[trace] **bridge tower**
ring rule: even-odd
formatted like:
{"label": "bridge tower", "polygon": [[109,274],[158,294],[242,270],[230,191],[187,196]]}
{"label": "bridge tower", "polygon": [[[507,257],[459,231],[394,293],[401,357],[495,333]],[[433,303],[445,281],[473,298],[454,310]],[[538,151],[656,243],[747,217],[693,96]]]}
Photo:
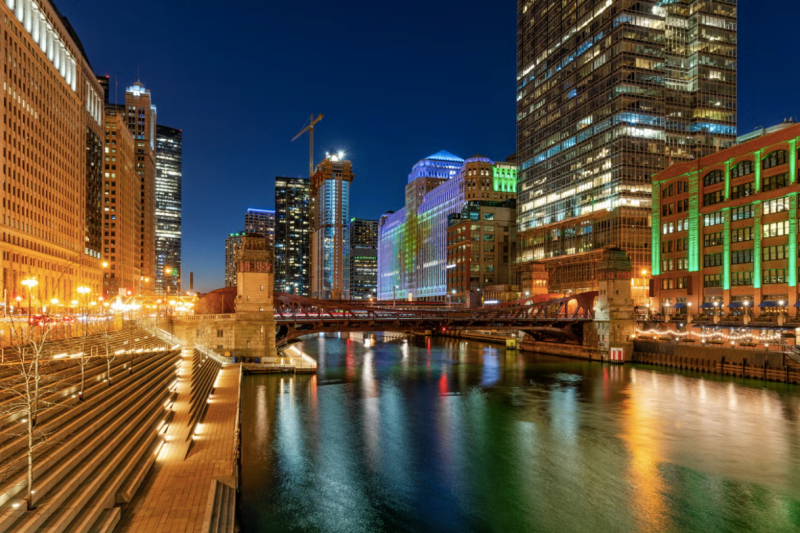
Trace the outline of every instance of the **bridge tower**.
{"label": "bridge tower", "polygon": [[596,269],[599,294],[596,301],[595,319],[590,326],[594,329],[587,337],[602,352],[605,359],[609,360],[609,353],[612,348],[623,349],[626,360],[630,360],[633,352],[633,336],[635,332],[634,305],[631,293],[632,263],[623,249],[609,247],[604,250]]}
{"label": "bridge tower", "polygon": [[268,237],[258,234],[248,234],[243,236],[240,251],[237,255],[236,264],[237,289],[236,306],[235,345],[233,354],[248,357],[276,357],[275,338],[275,326],[273,302],[274,279],[273,262],[273,252],[268,243]]}

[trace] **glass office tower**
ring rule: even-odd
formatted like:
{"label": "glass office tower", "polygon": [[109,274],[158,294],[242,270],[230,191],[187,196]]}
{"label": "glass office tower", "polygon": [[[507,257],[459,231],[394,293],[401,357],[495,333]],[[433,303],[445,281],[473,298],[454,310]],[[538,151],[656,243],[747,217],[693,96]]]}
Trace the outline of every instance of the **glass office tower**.
{"label": "glass office tower", "polygon": [[161,294],[179,294],[181,290],[182,193],[182,130],[160,125],[158,125],[156,136],[156,171],[155,190],[156,242],[155,246],[156,258],[156,293]]}
{"label": "glass office tower", "polygon": [[546,264],[553,292],[595,290],[594,266],[606,245],[625,248],[635,267],[634,298],[640,302],[646,298],[650,269],[650,238],[651,176],[674,162],[689,161],[727,147],[736,137],[736,0],[590,0],[562,2],[547,0],[518,0],[517,152],[519,167],[518,228],[520,232],[520,253],[518,261],[524,285],[535,260]]}

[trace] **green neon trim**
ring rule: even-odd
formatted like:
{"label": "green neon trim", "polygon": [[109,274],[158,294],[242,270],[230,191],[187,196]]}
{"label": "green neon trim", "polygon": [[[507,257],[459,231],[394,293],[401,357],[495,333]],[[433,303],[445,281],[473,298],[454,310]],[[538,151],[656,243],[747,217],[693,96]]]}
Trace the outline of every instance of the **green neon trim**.
{"label": "green neon trim", "polygon": [[689,263],[688,270],[691,272],[696,272],[700,270],[700,266],[699,262],[700,256],[700,246],[699,237],[701,232],[700,227],[699,204],[699,172],[688,174],[689,194],[689,246],[688,259]]}
{"label": "green neon trim", "polygon": [[505,168],[493,167],[493,188],[494,192],[504,192],[517,193],[517,184],[518,172],[516,168]]}
{"label": "green neon trim", "polygon": [[761,245],[762,237],[762,227],[761,220],[762,206],[761,202],[754,202],[755,213],[753,230],[754,234],[754,251],[753,249],[754,261],[753,286],[755,288],[760,288],[762,283],[762,267],[761,263],[762,251]]}
{"label": "green neon trim", "polygon": [[653,276],[661,275],[661,224],[660,219],[661,201],[661,185],[659,181],[652,184],[652,209],[651,232],[652,236],[651,243],[651,272]]}
{"label": "green neon trim", "polygon": [[723,273],[723,286],[724,290],[729,290],[731,286],[730,281],[730,223],[730,208],[724,208],[720,211],[723,213],[724,221],[724,230],[723,238],[724,242]]}
{"label": "green neon trim", "polygon": [[789,222],[790,220],[788,251],[789,256],[788,267],[788,285],[791,287],[797,287],[797,198],[797,193],[793,193],[789,195],[790,201],[790,205]]}
{"label": "green neon trim", "polygon": [[761,171],[762,167],[761,154],[763,150],[759,150],[754,153],[755,181],[755,193],[761,192]]}
{"label": "green neon trim", "polygon": [[797,139],[789,140],[790,151],[789,149],[790,171],[790,183],[794,185],[797,181],[797,154],[796,145]]}
{"label": "green neon trim", "polygon": [[725,161],[725,185],[724,192],[726,201],[730,199],[730,174],[731,160]]}

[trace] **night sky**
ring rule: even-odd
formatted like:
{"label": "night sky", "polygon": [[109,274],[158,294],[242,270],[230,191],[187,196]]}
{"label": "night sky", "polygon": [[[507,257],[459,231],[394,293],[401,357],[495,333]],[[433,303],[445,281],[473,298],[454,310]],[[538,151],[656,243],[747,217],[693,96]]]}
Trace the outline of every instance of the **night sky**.
{"label": "night sky", "polygon": [[[402,2],[265,0],[232,2],[197,0],[140,0],[133,2],[101,0],[56,0],[59,7],[77,29],[96,73],[118,79],[120,96],[138,77],[152,92],[161,124],[184,129],[183,233],[184,288],[188,288],[188,271],[195,271],[195,290],[210,290],[224,285],[224,237],[243,228],[246,208],[274,208],[274,176],[308,176],[308,137],[289,143],[312,113],[326,115],[316,130],[316,161],[328,151],[346,150],[356,173],[350,214],[370,219],[403,206],[403,188],[413,163],[444,148],[464,158],[477,154],[500,160],[515,152],[516,1],[493,2],[472,0],[406,0]],[[792,57],[800,5],[796,0],[773,0],[768,3],[746,0],[739,3],[739,133],[800,116],[797,86],[800,76]]]}

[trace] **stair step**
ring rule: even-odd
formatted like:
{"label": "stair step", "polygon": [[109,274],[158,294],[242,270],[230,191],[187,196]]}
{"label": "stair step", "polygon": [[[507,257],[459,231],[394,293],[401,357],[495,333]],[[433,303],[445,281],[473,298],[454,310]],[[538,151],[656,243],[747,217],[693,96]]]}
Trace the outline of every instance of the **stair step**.
{"label": "stair step", "polygon": [[101,515],[97,522],[89,531],[91,533],[112,533],[121,519],[121,510],[118,506],[110,509],[106,509]]}
{"label": "stair step", "polygon": [[[121,403],[110,409],[104,410],[103,414],[95,419],[95,423],[73,428],[66,427],[75,431],[74,437],[63,441],[61,446],[55,447],[51,452],[44,456],[37,457],[36,465],[37,493],[35,497],[36,501],[46,496],[49,487],[53,486],[70,473],[74,467],[106,440],[109,435],[117,435],[121,427],[133,417],[135,418],[143,407],[149,404],[154,396],[159,398],[159,402],[164,403],[161,399],[167,395],[166,387],[171,379],[170,373],[172,369],[168,364],[146,379],[143,384],[128,397],[132,403],[128,405]],[[26,476],[23,472],[13,480],[14,485],[8,488],[2,496],[5,505],[27,486]],[[5,521],[0,512],[0,529]],[[148,386],[164,387],[163,392]]]}

